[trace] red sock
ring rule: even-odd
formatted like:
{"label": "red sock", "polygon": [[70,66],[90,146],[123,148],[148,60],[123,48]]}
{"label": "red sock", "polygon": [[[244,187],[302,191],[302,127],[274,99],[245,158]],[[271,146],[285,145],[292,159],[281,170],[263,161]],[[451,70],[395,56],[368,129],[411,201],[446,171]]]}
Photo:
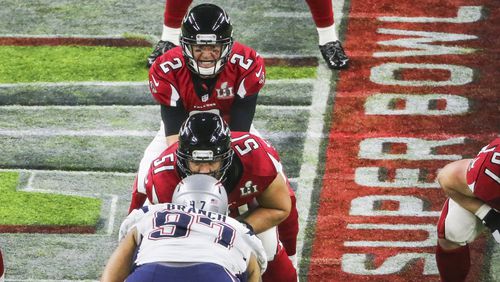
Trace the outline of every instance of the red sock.
{"label": "red sock", "polygon": [[468,245],[463,246],[453,250],[445,250],[437,243],[436,254],[436,260],[441,279],[444,282],[460,282],[465,280],[470,268],[470,254]]}
{"label": "red sock", "polygon": [[268,262],[267,269],[262,276],[262,282],[297,282],[297,275],[296,270],[287,255],[287,254],[283,248],[280,248],[279,252],[275,256],[273,260]]}
{"label": "red sock", "polygon": [[321,28],[326,27],[333,25],[334,21],[332,1],[330,0],[305,0],[308,5],[314,21],[317,28]]}
{"label": "red sock", "polygon": [[130,204],[128,213],[132,212],[132,210],[137,209],[142,207],[145,202],[147,198],[147,195],[140,193],[137,190],[137,183],[138,179],[137,175],[136,175],[133,186],[132,199]]}
{"label": "red sock", "polygon": [[192,2],[192,0],[166,0],[166,3],[164,15],[164,25],[165,25],[171,28],[180,28],[183,18],[187,13],[189,6]]}
{"label": "red sock", "polygon": [[279,239],[282,243],[288,256],[296,255],[296,246],[298,233],[299,229],[298,218],[298,213],[296,207],[296,200],[295,195],[291,195],[291,199],[292,203],[291,211],[288,217],[282,222],[278,225]]}

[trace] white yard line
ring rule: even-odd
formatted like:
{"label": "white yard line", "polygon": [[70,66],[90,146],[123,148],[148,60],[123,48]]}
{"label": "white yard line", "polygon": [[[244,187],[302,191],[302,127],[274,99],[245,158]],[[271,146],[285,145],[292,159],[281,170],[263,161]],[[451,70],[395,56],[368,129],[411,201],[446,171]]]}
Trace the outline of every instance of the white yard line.
{"label": "white yard line", "polygon": [[111,198],[111,206],[110,208],[108,222],[106,235],[110,235],[109,236],[113,233],[114,225],[116,214],[117,208],[118,196],[113,194],[110,194]]}
{"label": "white yard line", "polygon": [[131,110],[135,109],[148,110],[154,110],[159,109],[159,105],[79,105],[75,106],[59,105],[42,105],[44,106],[38,105],[33,106],[17,105],[6,105],[4,106],[0,106],[0,109],[11,110],[45,110],[49,109],[60,110],[79,110],[83,109],[92,110],[113,110],[120,109]]}
{"label": "white yard line", "polygon": [[85,81],[83,82],[43,82],[21,83],[16,83],[0,84],[0,88],[7,88],[24,87],[35,86],[52,87],[75,86],[104,86],[108,87],[125,86],[147,86],[147,81],[133,82],[117,82],[95,81]]}
{"label": "white yard line", "polygon": [[[148,81],[130,82],[117,82],[95,81],[84,81],[82,82],[43,82],[21,83],[10,83],[0,84],[0,88],[32,87],[34,86],[53,87],[85,86],[114,87],[120,86],[125,87],[129,86],[130,87],[144,86],[147,87]],[[306,84],[311,83],[315,79],[273,79],[271,80],[267,80],[265,84],[288,84],[286,83],[295,84]],[[296,55],[283,55],[269,54],[268,56],[285,59],[300,58],[304,56]]]}
{"label": "white yard line", "polygon": [[302,238],[297,241],[297,253],[300,261],[302,252],[304,233],[308,218],[311,205],[311,199],[314,186],[314,181],[317,176],[316,170],[319,160],[320,151],[319,151],[322,139],[317,137],[323,136],[324,118],[327,108],[327,102],[330,91],[330,81],[331,71],[325,65],[320,64],[317,69],[317,78],[314,84],[312,94],[312,103],[310,107],[310,113],[305,140],[301,167],[298,180],[298,187],[296,192],[297,202],[297,207],[299,211],[299,223],[300,225],[298,238]]}
{"label": "white yard line", "polygon": [[315,79],[278,79],[274,80],[266,80],[266,85],[271,85],[290,84],[310,84],[314,83]]}
{"label": "white yard line", "polygon": [[[50,170],[37,170],[15,169],[0,169],[0,172],[8,172],[12,171],[19,172],[25,172],[30,173],[28,181],[25,187],[20,187],[19,191],[32,192],[51,193],[56,194],[76,196],[91,197],[95,197],[95,195],[88,193],[83,193],[69,192],[61,193],[60,191],[56,191],[45,189],[38,189],[33,187],[33,183],[35,178],[38,174],[54,174],[79,175],[91,175],[89,174],[100,175],[125,176],[131,177],[135,176],[135,173],[110,172],[94,171],[72,171]],[[81,234],[84,236],[110,236],[112,235],[116,218],[118,196],[114,194],[101,194],[105,197],[109,197],[111,202],[110,206],[109,215],[107,222],[106,230],[105,234]],[[15,280],[18,281],[30,281],[28,280]]]}
{"label": "white yard line", "polygon": [[[84,109],[89,110],[114,110],[118,109],[131,110],[138,109],[148,111],[157,110],[159,105],[84,105],[74,106],[58,105],[36,106],[9,105],[8,105],[4,106],[0,106],[0,109],[9,110],[14,110],[18,111],[23,110],[45,110],[49,109],[58,110],[80,110]],[[258,108],[271,109],[293,109],[291,110],[300,109],[309,109],[310,106],[294,105],[257,105]],[[306,84],[312,84],[315,82],[312,80]]]}
{"label": "white yard line", "polygon": [[26,169],[0,169],[0,172],[20,172],[31,173],[44,174],[42,173],[49,174],[53,174],[58,173],[56,174],[77,175],[89,175],[91,174],[100,175],[125,176],[135,176],[135,173],[112,172],[96,171],[74,171],[52,170],[46,170]]}
{"label": "white yard line", "polygon": [[276,11],[272,11],[270,12],[266,12],[262,15],[265,17],[278,18],[282,19],[283,18],[304,18],[302,19],[310,18],[311,16],[310,12],[284,12]]}
{"label": "white yard line", "polygon": [[113,131],[105,130],[73,130],[51,129],[31,129],[27,130],[0,130],[0,136],[20,137],[35,136],[47,137],[62,136],[83,137],[87,136],[104,137],[153,137],[157,135],[157,131],[150,131],[128,130],[111,130]]}
{"label": "white yard line", "polygon": [[101,39],[105,39],[109,38],[116,39],[127,39],[121,35],[105,35],[107,36],[100,35],[96,35],[74,34],[40,34],[36,35],[28,34],[0,34],[0,37],[24,38],[54,38],[54,39],[63,37],[76,38],[80,38]]}

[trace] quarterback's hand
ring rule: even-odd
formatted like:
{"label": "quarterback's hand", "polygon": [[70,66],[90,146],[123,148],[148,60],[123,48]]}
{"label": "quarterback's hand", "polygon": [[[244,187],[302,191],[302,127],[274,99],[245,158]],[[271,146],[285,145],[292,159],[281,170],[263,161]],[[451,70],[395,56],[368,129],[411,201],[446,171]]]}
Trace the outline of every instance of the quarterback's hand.
{"label": "quarterback's hand", "polygon": [[145,213],[145,212],[141,207],[140,209],[136,209],[131,212],[125,219],[122,223],[120,227],[118,238],[118,241],[121,241],[127,234],[130,229],[144,217]]}
{"label": "quarterback's hand", "polygon": [[494,238],[499,244],[500,242],[500,212],[496,211],[495,209],[491,209],[486,215],[483,219],[483,224],[488,227],[491,231]]}

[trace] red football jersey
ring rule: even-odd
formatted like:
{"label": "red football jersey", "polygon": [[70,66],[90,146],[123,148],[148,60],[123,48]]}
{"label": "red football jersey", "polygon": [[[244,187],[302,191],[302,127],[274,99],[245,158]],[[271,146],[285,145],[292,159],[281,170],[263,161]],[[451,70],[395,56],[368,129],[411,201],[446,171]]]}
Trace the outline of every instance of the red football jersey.
{"label": "red football jersey", "polygon": [[[256,203],[255,198],[263,193],[282,170],[281,164],[276,150],[269,144],[261,138],[250,133],[244,132],[231,132],[231,146],[234,151],[235,157],[239,158],[242,164],[242,172],[239,180],[235,187],[226,187],[227,190],[231,191],[228,197],[230,216],[235,217],[256,207]],[[149,171],[145,185],[147,195],[149,200],[152,204],[171,202],[174,189],[181,179],[176,167],[176,157],[175,152],[179,143],[175,143],[162,153],[152,164]]]}
{"label": "red football jersey", "polygon": [[202,111],[218,109],[221,115],[228,124],[230,123],[230,110],[236,96],[243,98],[258,93],[265,83],[265,70],[264,61],[255,50],[242,44],[235,42],[228,60],[222,71],[218,76],[215,86],[210,94],[200,97],[196,94],[192,80],[192,73],[188,68],[182,53],[181,47],[177,47],[170,50],[165,53],[156,60],[150,69],[149,74],[149,84],[150,90],[155,99],[161,104],[168,106],[175,107],[181,102],[187,112],[196,111]]}
{"label": "red football jersey", "polygon": [[467,174],[467,183],[473,191],[474,195],[494,208],[500,211],[500,138],[497,138],[488,145],[482,148],[475,159],[470,162]]}

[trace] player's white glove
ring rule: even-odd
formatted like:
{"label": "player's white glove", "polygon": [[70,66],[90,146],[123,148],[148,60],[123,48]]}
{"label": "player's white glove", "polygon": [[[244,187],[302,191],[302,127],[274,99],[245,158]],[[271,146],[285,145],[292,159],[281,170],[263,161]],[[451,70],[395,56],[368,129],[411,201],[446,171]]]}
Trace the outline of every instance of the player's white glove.
{"label": "player's white glove", "polygon": [[482,220],[483,224],[489,228],[495,240],[499,243],[500,243],[500,212],[499,212],[492,208],[486,215]]}
{"label": "player's white glove", "polygon": [[140,209],[136,209],[131,212],[125,219],[122,223],[120,227],[118,238],[118,241],[121,241],[134,226],[144,217],[145,213],[145,212],[141,207]]}

